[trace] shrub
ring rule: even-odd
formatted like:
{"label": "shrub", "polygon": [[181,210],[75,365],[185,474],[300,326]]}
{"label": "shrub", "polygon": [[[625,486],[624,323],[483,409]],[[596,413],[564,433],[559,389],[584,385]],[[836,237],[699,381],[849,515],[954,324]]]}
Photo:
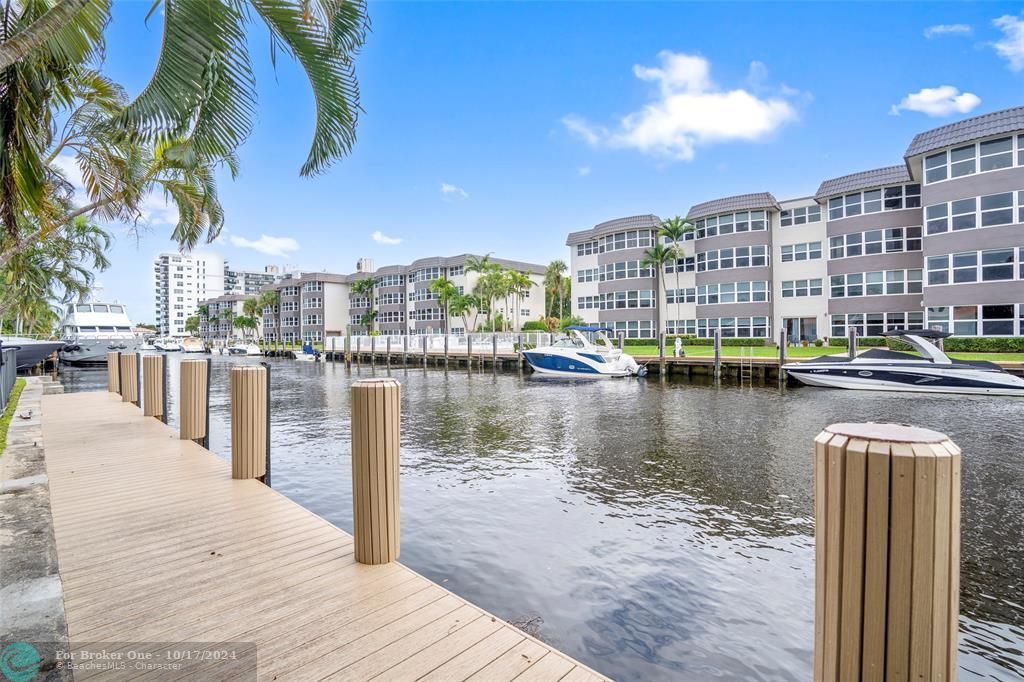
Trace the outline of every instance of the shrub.
{"label": "shrub", "polygon": [[944,349],[948,352],[1024,352],[1024,337],[961,337],[959,338],[949,338],[944,341]]}
{"label": "shrub", "polygon": [[522,326],[522,332],[547,332],[550,330],[543,320],[531,320],[526,322]]}
{"label": "shrub", "polygon": [[[861,348],[874,347],[882,347],[887,345],[885,337],[858,337],[857,342],[857,346]],[[830,337],[828,344],[831,347],[838,347],[847,348],[847,337]]]}
{"label": "shrub", "polygon": [[815,338],[814,345],[817,347],[822,347],[823,345],[823,340],[820,338],[816,339]]}
{"label": "shrub", "polygon": [[[774,346],[770,339],[761,338],[722,338],[722,347]],[[700,338],[690,335],[680,335],[684,346],[714,346],[714,340],[710,338]],[[659,341],[655,338],[625,338],[625,346],[656,346]],[[665,343],[667,348],[674,347],[676,335],[667,335]]]}

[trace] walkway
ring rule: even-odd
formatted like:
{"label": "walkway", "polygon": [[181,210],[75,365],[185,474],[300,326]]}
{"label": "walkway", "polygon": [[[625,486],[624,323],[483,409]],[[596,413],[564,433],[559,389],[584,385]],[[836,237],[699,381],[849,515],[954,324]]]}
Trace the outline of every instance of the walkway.
{"label": "walkway", "polygon": [[[247,642],[256,644],[259,679],[438,680],[600,680],[604,678],[399,564],[371,567],[354,563],[351,536],[255,480],[231,480],[229,464],[194,443],[177,439],[177,432],[107,392],[44,396],[42,425],[55,536],[64,591],[69,637],[72,642]],[[231,664],[202,662],[177,672],[164,671],[161,680],[206,673],[221,679],[251,672],[257,664],[250,655]],[[79,671],[75,679],[90,679],[89,671]]]}

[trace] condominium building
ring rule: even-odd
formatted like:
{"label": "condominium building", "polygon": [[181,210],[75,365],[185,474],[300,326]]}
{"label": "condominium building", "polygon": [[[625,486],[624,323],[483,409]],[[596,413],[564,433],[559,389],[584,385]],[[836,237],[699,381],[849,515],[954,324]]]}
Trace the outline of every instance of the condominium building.
{"label": "condominium building", "polygon": [[[245,315],[244,302],[254,296],[249,295],[235,294],[225,294],[225,295],[201,301],[198,307],[198,313],[200,324],[200,337],[205,341],[213,341],[224,340],[243,336],[242,332],[234,326],[234,320]],[[256,315],[257,324],[254,337],[259,338],[263,336],[263,315]],[[253,332],[245,332],[251,336]]]}
{"label": "condominium building", "polygon": [[[423,258],[408,265],[394,265],[375,268],[369,259],[360,259],[356,272],[351,274],[307,273],[288,275],[268,287],[279,291],[279,305],[264,309],[264,338],[270,340],[320,342],[327,337],[369,332],[366,315],[372,310],[376,313],[371,327],[385,335],[443,333],[445,329],[445,311],[430,286],[433,281],[445,276],[461,294],[472,291],[480,275],[465,269],[468,253],[459,256]],[[527,274],[533,284],[522,296],[494,301],[494,312],[519,325],[528,320],[540,318],[544,313],[543,265],[491,257],[490,262]],[[355,283],[368,278],[374,279],[373,293],[361,293],[354,289]],[[453,317],[449,328],[452,334],[466,333],[466,326],[461,317]]]}
{"label": "condominium building", "polygon": [[645,250],[654,244],[661,219],[653,215],[616,219],[568,236],[574,291],[573,312],[591,322],[604,324],[631,337],[654,337],[659,319],[667,332],[712,336],[716,327],[724,337],[771,337],[784,328],[792,341],[844,335],[851,326],[862,335],[877,335],[888,329],[925,326],[950,331],[961,336],[1007,336],[1024,334],[1024,106],[956,122],[915,136],[899,164],[822,181],[813,197],[780,201],[767,192],[722,198],[694,205],[685,215],[695,229],[684,243],[685,257],[665,268],[663,296],[656,295],[654,273],[642,265]]}
{"label": "condominium building", "polygon": [[175,253],[161,253],[154,260],[154,300],[156,325],[160,336],[183,337],[189,335],[185,330],[185,322],[188,317],[195,315],[200,301],[223,295],[225,291],[225,260],[217,254],[196,252],[189,254]]}

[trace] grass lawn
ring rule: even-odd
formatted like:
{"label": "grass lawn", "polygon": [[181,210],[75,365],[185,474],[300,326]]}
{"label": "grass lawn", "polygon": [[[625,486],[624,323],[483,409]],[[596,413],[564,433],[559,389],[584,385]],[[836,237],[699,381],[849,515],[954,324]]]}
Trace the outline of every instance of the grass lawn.
{"label": "grass lawn", "polygon": [[[1017,362],[1024,362],[1024,353],[1009,353],[949,352],[949,356],[954,359]],[[828,354],[846,354],[846,348],[825,346],[819,347],[801,347],[787,348],[787,359],[806,359]],[[742,351],[748,358],[752,349],[755,357],[778,358],[778,350],[773,347],[738,347],[722,346],[722,357],[740,357]],[[658,357],[658,348],[655,344],[648,346],[626,346],[626,352],[635,356]],[[714,351],[712,346],[684,346],[684,351],[688,357],[713,357]],[[666,357],[672,357],[672,346],[666,348]]]}
{"label": "grass lawn", "polygon": [[9,401],[0,419],[0,457],[6,449],[8,431],[10,423],[17,408],[17,404],[25,384],[24,378],[18,378],[15,383],[12,389]]}

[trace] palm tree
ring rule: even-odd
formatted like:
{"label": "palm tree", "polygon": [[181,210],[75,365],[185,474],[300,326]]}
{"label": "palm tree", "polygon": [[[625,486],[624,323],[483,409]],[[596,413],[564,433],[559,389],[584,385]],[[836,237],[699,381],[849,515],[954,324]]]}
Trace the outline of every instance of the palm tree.
{"label": "palm tree", "polygon": [[198,315],[194,315],[186,318],[184,327],[185,331],[194,336],[199,332],[200,325],[200,321]]}
{"label": "palm tree", "polygon": [[472,255],[467,256],[464,266],[464,271],[467,273],[475,272],[482,275],[492,270],[497,264],[490,261],[491,252],[481,257],[477,257]]}
{"label": "palm tree", "polygon": [[[685,235],[694,231],[694,226],[677,215],[662,222],[657,237],[667,239],[671,242],[675,260],[673,265],[676,278],[676,289],[675,298],[677,309],[676,322],[678,335],[678,325],[681,315],[681,304],[679,292],[680,262],[686,257],[681,243],[685,240]],[[654,303],[660,309],[660,300]]]}
{"label": "palm tree", "polygon": [[[253,15],[259,17],[269,31],[272,62],[280,49],[296,58],[306,73],[315,100],[317,113],[311,149],[300,174],[316,175],[350,150],[355,139],[359,95],[353,59],[363,42],[369,25],[363,0],[167,0],[163,2],[164,32],[157,66],[146,88],[118,117],[118,125],[152,139],[189,130],[191,146],[197,154],[213,156],[231,155],[250,133],[256,107],[255,81],[246,38],[246,26]],[[21,11],[14,17],[8,2],[0,39],[0,70],[16,69],[28,63],[53,62],[58,66],[82,64],[103,51],[103,30],[110,18],[110,0],[39,0],[19,3]],[[150,9],[151,16],[159,1]]]}
{"label": "palm tree", "polygon": [[[675,250],[657,241],[652,248],[646,249],[640,262],[641,267],[652,269],[656,284],[656,301],[660,301],[662,292],[663,271],[667,263],[672,262],[675,257]],[[660,305],[655,305],[658,335],[664,331],[661,318]]]}
{"label": "palm tree", "polygon": [[492,265],[476,282],[473,291],[480,301],[482,306],[486,306],[487,323],[490,329],[494,331],[494,302],[503,295],[505,284],[503,272],[500,266]]}
{"label": "palm tree", "polygon": [[450,334],[449,310],[451,302],[455,296],[458,296],[458,290],[452,282],[443,276],[438,279],[432,281],[428,287],[429,291],[438,295],[438,300],[444,310],[445,322],[445,334]]}
{"label": "palm tree", "polygon": [[515,319],[514,330],[520,329],[519,316],[522,297],[528,294],[533,284],[533,282],[527,273],[512,270],[509,274],[509,281],[512,293],[514,297],[514,315]]}
{"label": "palm tree", "polygon": [[[562,279],[568,268],[564,261],[557,259],[550,262],[545,273],[544,285],[546,293],[550,293],[550,299],[547,306],[548,316],[564,317],[564,297],[562,294]],[[555,297],[558,296],[558,304],[556,308],[555,304]]]}
{"label": "palm tree", "polygon": [[[463,322],[466,332],[470,333],[476,330],[476,318],[481,304],[479,298],[472,294],[456,294],[451,301],[448,309],[450,314],[460,316]],[[470,324],[469,317],[471,313],[473,317],[472,324]]]}
{"label": "palm tree", "polygon": [[367,277],[356,281],[352,284],[351,293],[362,296],[368,297],[368,312],[361,317],[361,324],[366,328],[368,333],[372,334],[374,322],[377,316],[374,307],[374,294],[376,283],[375,277]]}

